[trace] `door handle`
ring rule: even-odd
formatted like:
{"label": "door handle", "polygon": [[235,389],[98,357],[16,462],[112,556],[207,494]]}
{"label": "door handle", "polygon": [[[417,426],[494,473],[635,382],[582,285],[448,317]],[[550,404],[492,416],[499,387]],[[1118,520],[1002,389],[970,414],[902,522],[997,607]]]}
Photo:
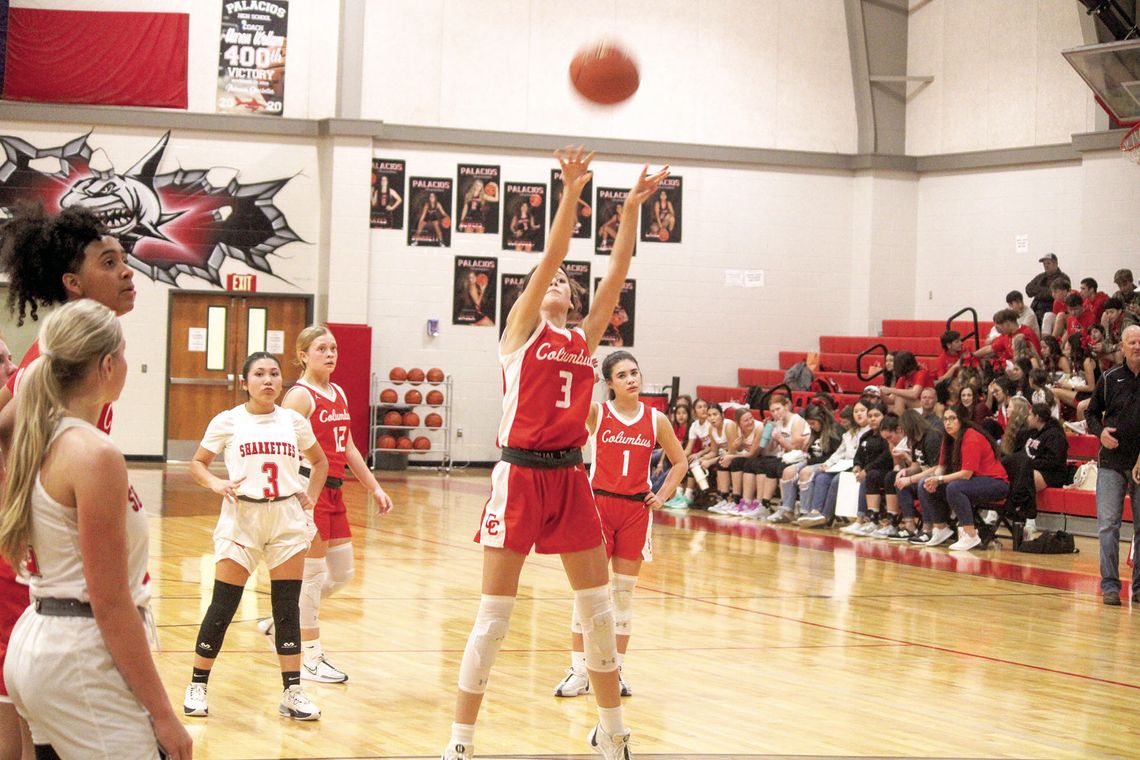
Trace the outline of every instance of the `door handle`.
{"label": "door handle", "polygon": [[209,386],[216,386],[231,387],[234,379],[234,375],[227,375],[227,379],[215,378],[170,377],[168,382],[172,385]]}

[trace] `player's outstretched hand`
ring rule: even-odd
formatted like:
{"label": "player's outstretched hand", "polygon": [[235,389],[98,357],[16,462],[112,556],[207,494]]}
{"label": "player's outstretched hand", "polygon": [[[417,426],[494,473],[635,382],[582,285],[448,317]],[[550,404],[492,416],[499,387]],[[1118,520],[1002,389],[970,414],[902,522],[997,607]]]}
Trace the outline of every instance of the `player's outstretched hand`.
{"label": "player's outstretched hand", "polygon": [[377,486],[372,495],[376,502],[378,514],[383,515],[389,513],[393,508],[393,503],[390,497],[381,486]]}
{"label": "player's outstretched hand", "polygon": [[630,190],[626,200],[626,207],[640,207],[645,201],[656,193],[662,181],[670,175],[670,169],[667,164],[661,171],[648,176],[648,163],[643,168],[636,184]]}
{"label": "player's outstretched hand", "polygon": [[592,175],[588,168],[596,153],[592,151],[587,154],[582,146],[568,146],[564,149],[555,151],[554,155],[559,162],[562,173],[564,186],[568,188],[572,187],[580,193],[590,179]]}

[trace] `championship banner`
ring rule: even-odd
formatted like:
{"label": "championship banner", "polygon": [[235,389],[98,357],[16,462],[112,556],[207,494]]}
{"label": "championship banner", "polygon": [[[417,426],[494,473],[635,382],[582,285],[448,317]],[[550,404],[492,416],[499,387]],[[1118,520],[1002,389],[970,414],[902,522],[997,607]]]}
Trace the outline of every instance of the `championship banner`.
{"label": "championship banner", "polygon": [[505,328],[510,310],[521,295],[526,277],[525,274],[505,274],[501,274],[499,308],[499,331],[500,339]]}
{"label": "championship banner", "polygon": [[457,230],[462,233],[487,234],[499,234],[499,186],[500,166],[458,164],[457,176],[458,197],[461,201],[457,208]]}
{"label": "championship banner", "polygon": [[288,0],[228,0],[223,2],[218,74],[217,112],[279,116],[283,114],[288,16]]}
{"label": "championship banner", "polygon": [[370,227],[377,229],[403,229],[403,202],[405,191],[406,165],[403,160],[373,158],[371,175],[370,216]]}
{"label": "championship banner", "polygon": [[[599,345],[617,347],[632,347],[634,343],[635,293],[635,280],[627,278],[624,282],[619,299]],[[602,278],[595,278],[595,289],[596,289]]]}
{"label": "championship banner", "polygon": [[450,213],[452,201],[452,180],[448,178],[433,178],[411,177],[409,191],[408,245],[415,246],[450,247],[452,220]]}
{"label": "championship banner", "polygon": [[606,255],[611,253],[614,241],[620,228],[621,210],[629,191],[628,189],[612,188],[598,188],[597,199],[598,218],[595,234],[595,253]]}
{"label": "championship banner", "polygon": [[[584,188],[578,201],[574,227],[573,238],[589,239],[592,234],[590,224],[594,209],[593,198],[593,179],[591,178]],[[551,225],[560,205],[563,193],[563,181],[561,169],[552,169],[551,174],[551,198],[549,219]]]}
{"label": "championship banner", "polygon": [[495,290],[497,266],[497,258],[458,257],[458,255],[455,259],[454,279],[453,324],[458,325],[485,326],[493,326],[495,322]]}
{"label": "championship banner", "polygon": [[512,250],[522,252],[543,251],[545,242],[545,230],[543,222],[545,215],[546,186],[542,184],[509,183],[505,183],[505,208],[508,215],[504,220],[502,240],[504,250]]}
{"label": "championship banner", "polygon": [[657,242],[680,243],[682,238],[682,176],[669,176],[663,180],[657,193],[645,202],[641,208],[641,240],[649,242]]}
{"label": "championship banner", "polygon": [[572,292],[572,300],[577,300],[581,306],[577,308],[572,308],[567,318],[567,328],[577,326],[589,311],[591,296],[591,287],[590,272],[591,267],[590,262],[564,261],[562,268],[569,278]]}

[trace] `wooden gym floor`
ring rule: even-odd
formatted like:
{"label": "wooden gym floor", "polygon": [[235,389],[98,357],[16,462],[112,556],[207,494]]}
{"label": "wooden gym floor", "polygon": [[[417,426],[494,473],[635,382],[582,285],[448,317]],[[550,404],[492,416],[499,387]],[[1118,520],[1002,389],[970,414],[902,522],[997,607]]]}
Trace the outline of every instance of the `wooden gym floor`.
{"label": "wooden gym floor", "polygon": [[[1059,758],[1140,756],[1140,658],[1135,657],[1139,623],[1130,607],[1108,608],[1100,603],[1095,541],[1080,538],[1080,555],[1043,557],[996,549],[961,556],[834,534],[691,513],[656,513],[655,562],[645,565],[635,599],[634,631],[625,671],[635,696],[624,701],[636,758],[764,757]],[[357,561],[356,578],[342,593],[324,602],[322,642],[331,661],[351,676],[347,685],[305,685],[325,716],[317,723],[297,723],[277,716],[281,687],[274,653],[253,622],[269,613],[268,577],[263,568],[252,580],[212,676],[209,719],[187,719],[198,758],[436,758],[448,738],[458,664],[479,598],[481,551],[471,540],[488,487],[486,469],[443,475],[424,469],[380,474],[398,507],[383,519],[371,514],[362,488],[346,483]],[[551,693],[568,664],[569,589],[557,557],[532,556],[524,571],[510,634],[498,658],[476,737],[477,757],[546,758],[595,757],[582,739],[596,721],[592,696],[558,700]],[[172,700],[179,706],[190,674],[194,638],[212,586],[212,535],[217,499],[191,482],[183,466],[132,466],[132,480],[152,516],[151,571],[163,650],[155,656]]]}

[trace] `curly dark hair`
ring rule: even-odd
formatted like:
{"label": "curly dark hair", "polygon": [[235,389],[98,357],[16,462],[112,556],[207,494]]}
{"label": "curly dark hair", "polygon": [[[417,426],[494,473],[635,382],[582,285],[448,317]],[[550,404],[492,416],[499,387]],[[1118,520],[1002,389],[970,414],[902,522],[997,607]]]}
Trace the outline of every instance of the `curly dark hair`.
{"label": "curly dark hair", "polygon": [[23,325],[26,312],[34,322],[38,317],[38,308],[63,303],[69,300],[61,278],[67,273],[77,273],[84,260],[84,248],[110,233],[91,211],[76,207],[67,208],[56,214],[47,213],[41,203],[19,207],[14,216],[0,228],[0,271],[9,277],[8,310],[17,316],[17,325]]}

